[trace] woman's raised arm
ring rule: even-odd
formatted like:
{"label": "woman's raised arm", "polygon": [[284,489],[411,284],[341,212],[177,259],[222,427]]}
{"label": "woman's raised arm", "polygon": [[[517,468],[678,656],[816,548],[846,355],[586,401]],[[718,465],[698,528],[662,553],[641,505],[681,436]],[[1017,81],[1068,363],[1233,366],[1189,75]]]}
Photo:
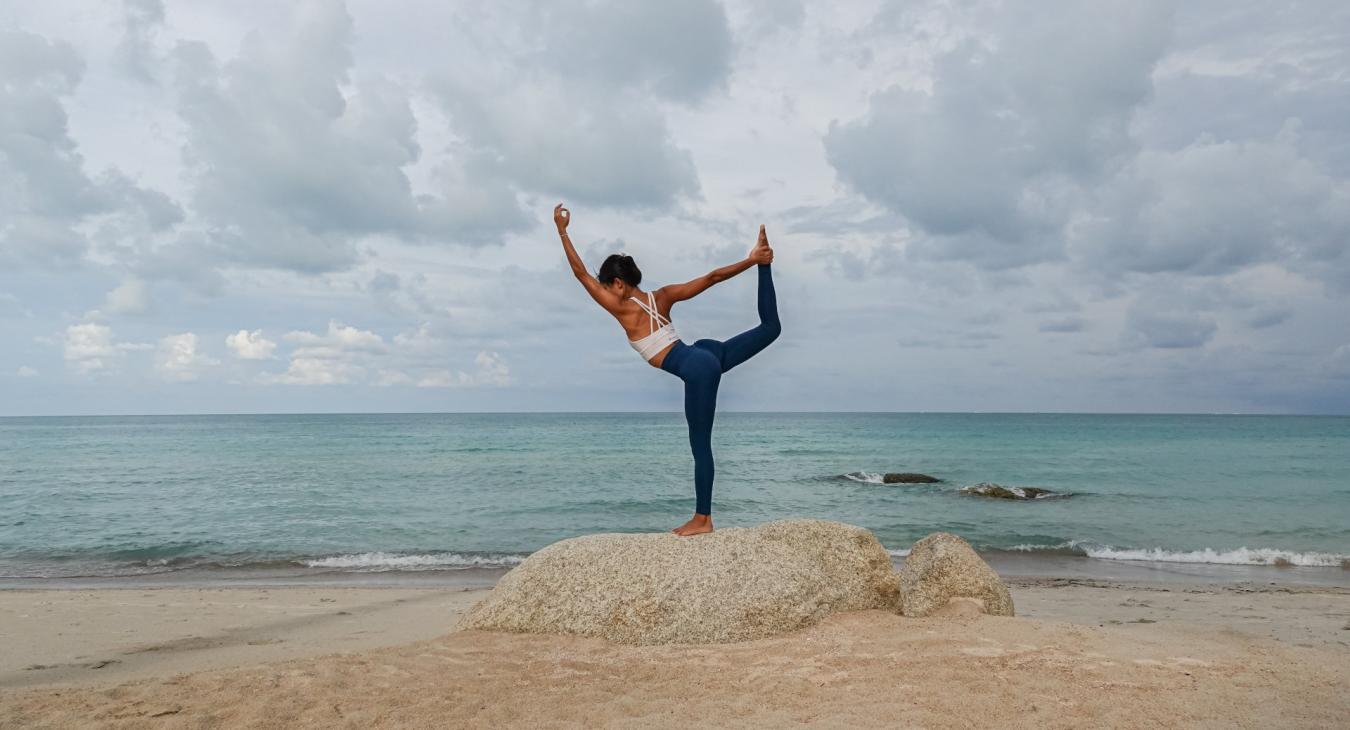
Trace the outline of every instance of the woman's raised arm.
{"label": "woman's raised arm", "polygon": [[580,257],[575,250],[566,229],[570,221],[570,211],[558,203],[554,210],[554,219],[572,272],[588,293],[598,304],[611,313],[617,312],[620,304],[618,297],[601,285],[596,278],[589,273]]}
{"label": "woman's raised arm", "polygon": [[733,277],[758,264],[772,263],[773,253],[768,244],[764,226],[760,226],[759,239],[745,259],[729,265],[718,268],[704,275],[684,283],[668,285],[660,288],[657,293],[666,297],[671,303],[687,300],[701,293],[709,287]]}

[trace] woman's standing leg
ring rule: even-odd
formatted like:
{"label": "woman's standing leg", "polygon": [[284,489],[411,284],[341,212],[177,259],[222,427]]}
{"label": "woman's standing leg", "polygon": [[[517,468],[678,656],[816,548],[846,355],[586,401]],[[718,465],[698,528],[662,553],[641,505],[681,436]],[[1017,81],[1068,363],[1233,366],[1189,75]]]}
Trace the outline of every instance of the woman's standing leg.
{"label": "woman's standing leg", "polygon": [[715,416],[717,392],[721,375],[720,370],[712,358],[707,358],[705,366],[686,382],[685,393],[685,412],[689,433],[689,439],[695,465],[696,514],[706,516],[711,514],[711,494],[715,471],[711,443],[711,437]]}
{"label": "woman's standing leg", "polygon": [[761,321],[759,325],[729,339],[722,343],[720,358],[722,371],[726,372],[749,359],[761,351],[776,339],[782,331],[776,305],[776,296],[772,279],[771,264],[758,264],[758,294],[757,309]]}
{"label": "woman's standing leg", "polygon": [[[694,518],[672,531],[682,536],[711,532],[711,495],[715,470],[711,445],[711,436],[715,414],[717,393],[721,375],[720,360],[714,353],[697,344],[682,348],[670,370],[683,379],[685,386],[685,412],[694,467],[696,504]],[[668,353],[666,363],[672,362]]]}

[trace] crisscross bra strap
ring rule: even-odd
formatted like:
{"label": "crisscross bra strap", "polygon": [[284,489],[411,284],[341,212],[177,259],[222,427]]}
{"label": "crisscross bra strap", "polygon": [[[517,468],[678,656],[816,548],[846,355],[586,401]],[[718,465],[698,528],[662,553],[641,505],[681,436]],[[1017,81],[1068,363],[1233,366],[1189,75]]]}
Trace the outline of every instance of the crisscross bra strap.
{"label": "crisscross bra strap", "polygon": [[656,310],[653,293],[649,291],[647,294],[648,301],[646,304],[636,297],[630,296],[630,298],[649,314],[649,333],[655,332],[659,323],[663,326],[671,321],[664,317]]}

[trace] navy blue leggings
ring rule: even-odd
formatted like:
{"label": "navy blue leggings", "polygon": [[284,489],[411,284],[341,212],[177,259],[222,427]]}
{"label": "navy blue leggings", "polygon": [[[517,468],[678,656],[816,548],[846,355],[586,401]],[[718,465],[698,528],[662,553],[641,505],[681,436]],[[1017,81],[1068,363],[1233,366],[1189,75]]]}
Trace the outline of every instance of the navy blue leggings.
{"label": "navy blue leggings", "polygon": [[758,312],[761,324],[724,342],[710,339],[700,339],[691,346],[679,341],[667,352],[661,368],[679,377],[685,383],[685,412],[695,465],[696,514],[710,515],[714,469],[711,445],[711,436],[715,413],[717,392],[722,374],[747,360],[762,350],[779,336],[781,329],[776,306],[776,299],[769,264],[759,264],[758,269]]}

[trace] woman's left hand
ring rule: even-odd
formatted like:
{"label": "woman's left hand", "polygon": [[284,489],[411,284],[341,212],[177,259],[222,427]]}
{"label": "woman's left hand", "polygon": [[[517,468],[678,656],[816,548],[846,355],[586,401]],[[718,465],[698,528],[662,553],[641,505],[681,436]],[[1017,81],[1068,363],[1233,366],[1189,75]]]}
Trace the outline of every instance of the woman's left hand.
{"label": "woman's left hand", "polygon": [[756,264],[768,264],[772,263],[773,257],[773,251],[768,243],[764,225],[760,225],[759,238],[755,246],[750,253],[748,258]]}
{"label": "woman's left hand", "polygon": [[565,231],[570,220],[570,211],[563,207],[562,203],[558,203],[555,207],[554,212],[554,221],[560,233]]}

